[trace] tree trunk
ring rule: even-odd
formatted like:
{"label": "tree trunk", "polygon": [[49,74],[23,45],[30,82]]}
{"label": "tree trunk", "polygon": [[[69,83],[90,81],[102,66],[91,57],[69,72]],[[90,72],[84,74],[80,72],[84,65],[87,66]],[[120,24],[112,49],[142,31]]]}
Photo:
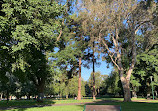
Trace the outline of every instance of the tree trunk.
{"label": "tree trunk", "polygon": [[95,64],[94,53],[94,41],[93,43],[93,94],[92,92],[93,96],[93,100],[96,100],[95,93],[95,67],[94,62]]}
{"label": "tree trunk", "polygon": [[2,92],[0,95],[0,100],[4,99],[2,97]]}
{"label": "tree trunk", "polygon": [[128,80],[124,78],[124,80],[121,80],[124,92],[124,102],[131,102],[131,98],[130,85],[130,80]]}
{"label": "tree trunk", "polygon": [[12,96],[9,96],[9,100],[13,99],[12,98]]}
{"label": "tree trunk", "polygon": [[157,95],[158,95],[156,90],[155,93],[157,99]]}
{"label": "tree trunk", "polygon": [[41,80],[38,86],[37,87],[38,93],[37,102],[43,102],[44,96],[44,87],[45,83],[44,80]]}
{"label": "tree trunk", "polygon": [[81,56],[79,59],[79,73],[78,86],[78,95],[77,100],[81,100]]}
{"label": "tree trunk", "polygon": [[66,99],[68,99],[68,95],[66,95]]}
{"label": "tree trunk", "polygon": [[30,94],[28,94],[27,97],[28,100],[30,100]]}
{"label": "tree trunk", "polygon": [[9,91],[7,89],[7,105],[9,101]]}
{"label": "tree trunk", "polygon": [[150,99],[150,93],[147,94],[147,99]]}
{"label": "tree trunk", "polygon": [[135,90],[132,91],[133,98],[137,98],[137,95]]}
{"label": "tree trunk", "polygon": [[99,87],[97,91],[99,92],[97,94],[101,95],[99,94],[100,92]]}
{"label": "tree trunk", "polygon": [[132,97],[133,98],[137,98],[136,87],[137,89],[136,85],[134,88],[133,86]]}

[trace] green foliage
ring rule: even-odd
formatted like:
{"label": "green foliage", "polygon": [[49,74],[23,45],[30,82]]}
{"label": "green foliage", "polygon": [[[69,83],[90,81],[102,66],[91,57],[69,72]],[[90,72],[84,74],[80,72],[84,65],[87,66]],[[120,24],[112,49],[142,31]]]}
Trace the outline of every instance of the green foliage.
{"label": "green foliage", "polygon": [[119,94],[120,96],[122,93],[122,88],[121,81],[120,81],[118,72],[114,71],[112,71],[110,75],[107,77],[105,77],[102,83],[101,88],[102,86],[101,90],[101,94],[109,94],[114,95],[114,96]]}
{"label": "green foliage", "polygon": [[157,89],[158,82],[157,84],[157,82],[158,74],[157,76],[158,70],[157,71],[158,65],[158,57],[157,52],[158,54],[158,47],[156,43],[152,48],[148,49],[142,53],[138,54],[137,57],[137,61],[135,69],[133,75],[132,80],[131,82],[133,86],[137,86],[138,88],[138,85],[141,93],[143,89],[144,91],[145,89],[144,94],[145,96],[147,92],[148,93],[150,92],[147,90],[151,89],[150,86],[151,88],[151,83],[150,76],[154,77],[153,78],[152,82],[153,81],[154,81],[153,83]]}
{"label": "green foliage", "polygon": [[[57,37],[58,37],[61,26],[61,21],[63,20],[62,15],[64,11],[64,7],[58,4],[57,2],[53,1],[53,2],[46,0],[11,0],[4,0],[4,2],[2,5],[2,10],[5,14],[4,16],[0,16],[1,21],[0,22],[0,35],[2,40],[0,49],[2,49],[2,53],[3,55],[4,51],[9,51],[7,58],[11,57],[11,60],[7,60],[9,64],[10,65],[4,65],[2,64],[0,65],[9,67],[9,72],[11,72],[11,68],[13,73],[20,80],[26,80],[24,81],[30,80],[34,85],[39,93],[43,93],[45,82],[48,78],[50,74],[48,64],[48,54],[53,52],[54,47],[58,46],[57,45]],[[27,90],[23,90],[23,94],[31,93],[31,92]],[[5,77],[5,74],[3,74],[3,77]],[[25,87],[24,83],[22,87]]]}
{"label": "green foliage", "polygon": [[[69,80],[68,86],[69,94],[72,95],[76,95],[77,97],[78,91],[78,76],[74,76],[73,78]],[[81,92],[82,96],[85,96],[85,86],[84,88],[85,84],[83,80],[81,82]]]}
{"label": "green foliage", "polygon": [[[138,72],[135,72],[141,76],[141,77],[145,76],[149,76],[153,75],[154,76],[157,71],[158,73],[158,57],[157,52],[158,54],[158,47],[156,43],[151,49],[146,51],[142,53],[137,56],[137,66],[135,70]],[[156,78],[155,80],[157,80]]]}
{"label": "green foliage", "polygon": [[[19,52],[23,50],[27,50],[27,52],[30,52],[30,48],[33,47],[37,48],[36,49],[41,51],[52,50],[51,48],[50,50],[50,46],[54,46],[52,48],[56,45],[55,44],[57,37],[58,30],[60,26],[60,20],[59,18],[57,19],[58,16],[60,16],[63,10],[63,7],[54,2],[52,3],[49,1],[42,2],[41,0],[30,0],[26,2],[22,0],[18,1],[6,1],[4,5],[3,3],[3,10],[5,13],[9,23],[13,24],[12,28],[14,28],[11,32],[11,36],[16,42],[16,43],[12,45],[12,52],[15,53]],[[27,64],[23,59],[24,54],[17,58],[19,63],[19,68],[25,67],[26,63]]]}
{"label": "green foliage", "polygon": [[[95,72],[94,77],[95,75],[95,86],[97,94],[101,93],[99,92],[103,79],[103,75],[100,75],[102,74],[98,71],[99,72]],[[88,81],[88,84],[92,91],[93,89],[93,72],[92,72]]]}
{"label": "green foliage", "polygon": [[[74,76],[73,78],[69,79],[67,78],[65,74],[59,74],[57,79],[55,80],[50,84],[49,85],[46,89],[46,91],[49,90],[51,91],[47,92],[47,94],[59,95],[61,97],[66,96],[68,95],[72,97],[77,96],[78,92],[78,76]],[[81,86],[81,92],[82,96],[85,96],[85,89],[84,85],[85,87],[85,83],[82,79]]]}

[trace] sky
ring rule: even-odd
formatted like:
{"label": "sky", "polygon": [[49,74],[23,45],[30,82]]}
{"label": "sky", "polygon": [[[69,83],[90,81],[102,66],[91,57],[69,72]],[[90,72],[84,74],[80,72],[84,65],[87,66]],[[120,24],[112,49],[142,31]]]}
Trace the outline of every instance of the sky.
{"label": "sky", "polygon": [[[104,61],[100,60],[99,62],[101,62],[101,64],[98,68],[98,66],[95,67],[95,72],[100,71],[102,75],[109,75],[111,72],[113,68],[110,64],[108,69],[107,67],[107,63]],[[90,75],[93,70],[92,64],[90,68],[91,69],[84,68],[82,65],[81,70],[81,74],[82,78],[86,81],[89,79]]]}

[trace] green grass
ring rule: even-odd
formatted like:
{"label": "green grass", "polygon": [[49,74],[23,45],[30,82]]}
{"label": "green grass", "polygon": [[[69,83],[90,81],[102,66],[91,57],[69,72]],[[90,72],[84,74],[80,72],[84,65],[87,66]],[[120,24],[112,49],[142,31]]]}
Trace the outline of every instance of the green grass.
{"label": "green grass", "polygon": [[158,103],[147,103],[133,102],[109,102],[111,103],[106,103],[106,105],[120,105],[122,109],[122,111],[157,111],[158,109]]}
{"label": "green grass", "polygon": [[[111,103],[100,104],[103,105],[120,105],[122,109],[122,111],[157,111],[158,109],[158,103],[143,103],[133,102],[129,103],[119,102],[109,102]],[[49,106],[45,107],[29,108],[14,109],[12,110],[4,110],[7,111],[83,111],[84,107],[84,105],[72,105],[70,106]]]}
{"label": "green grass", "polygon": [[91,99],[83,99],[79,101],[77,100],[72,99],[64,100],[59,100],[45,99],[43,103],[39,103],[35,101],[37,100],[13,100],[9,101],[8,105],[7,102],[8,101],[0,101],[0,107],[4,107],[15,106],[26,106],[39,105],[43,105],[56,104],[60,104],[75,103],[82,103],[89,102],[93,102],[93,100]]}
{"label": "green grass", "polygon": [[83,99],[79,101],[78,100],[70,99],[68,100],[57,100],[53,101],[56,103],[54,104],[60,104],[73,103],[82,103],[89,102],[93,102],[93,100],[91,99]]}
{"label": "green grass", "polygon": [[[98,98],[102,100],[106,100],[119,101],[123,101],[123,98]],[[138,101],[142,100],[143,101],[147,99],[144,98],[132,98],[132,101],[140,100]]]}
{"label": "green grass", "polygon": [[73,105],[69,106],[53,106],[55,107],[51,106],[45,107],[31,108],[24,108],[19,109],[7,110],[4,111],[83,111],[84,107],[83,105]]}
{"label": "green grass", "polygon": [[[122,110],[123,111],[157,111],[158,109],[158,103],[152,103],[154,102],[158,102],[156,99],[155,101],[149,100],[151,101],[142,98],[138,99],[132,99],[135,100],[143,100],[143,102],[122,102],[123,98],[98,98],[104,100],[110,100],[116,101],[118,102],[113,102],[101,103],[98,104],[102,105],[117,105],[121,106]],[[23,108],[8,110],[4,110],[7,111],[83,111],[84,107],[84,105],[71,105],[69,106],[49,106],[41,107],[27,108]],[[43,103],[42,104],[50,103],[57,104],[73,103],[86,102],[91,102],[94,100],[90,99],[84,99],[80,101],[75,100],[71,99],[67,100],[47,100]],[[29,100],[22,100],[18,101],[10,101],[9,103],[13,105],[11,106],[15,106],[20,105],[20,106],[33,105],[38,104],[34,101]],[[4,106],[1,103],[5,102],[3,101],[1,101],[0,104],[0,106]],[[96,100],[94,104],[96,104],[98,105],[97,101]],[[29,103],[32,102],[34,103]]]}

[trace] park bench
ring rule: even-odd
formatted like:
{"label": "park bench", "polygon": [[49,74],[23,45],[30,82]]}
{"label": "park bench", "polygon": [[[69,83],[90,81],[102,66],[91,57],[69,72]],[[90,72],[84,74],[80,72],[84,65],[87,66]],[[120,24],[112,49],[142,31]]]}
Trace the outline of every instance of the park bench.
{"label": "park bench", "polygon": [[83,111],[121,111],[121,107],[117,105],[86,105],[85,104],[84,109]]}

